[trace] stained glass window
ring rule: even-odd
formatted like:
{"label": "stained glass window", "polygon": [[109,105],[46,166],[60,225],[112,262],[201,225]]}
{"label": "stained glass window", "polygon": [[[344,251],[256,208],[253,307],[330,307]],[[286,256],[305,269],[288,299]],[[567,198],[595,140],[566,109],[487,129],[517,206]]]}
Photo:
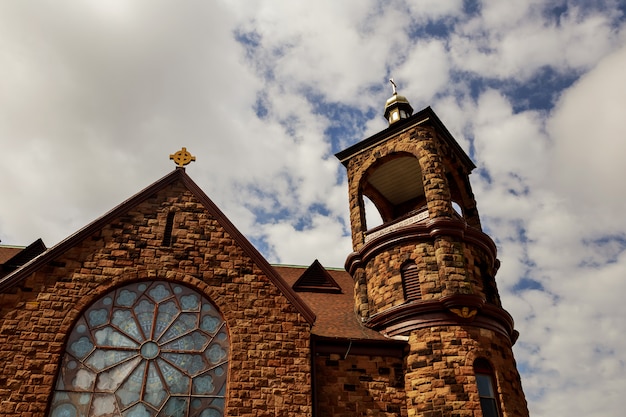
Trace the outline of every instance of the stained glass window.
{"label": "stained glass window", "polygon": [[69,337],[59,373],[51,406],[50,417],[223,417],[228,363],[229,340],[224,320],[213,304],[195,291],[185,286],[158,281],[150,283],[136,283],[119,288],[98,300],[78,320]]}

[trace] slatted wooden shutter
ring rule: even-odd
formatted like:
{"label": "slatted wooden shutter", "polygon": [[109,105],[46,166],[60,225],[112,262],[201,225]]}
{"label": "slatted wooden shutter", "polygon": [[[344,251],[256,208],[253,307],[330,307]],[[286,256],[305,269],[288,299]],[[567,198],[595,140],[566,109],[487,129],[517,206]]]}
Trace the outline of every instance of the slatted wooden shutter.
{"label": "slatted wooden shutter", "polygon": [[411,262],[406,264],[402,267],[401,273],[403,285],[405,301],[409,301],[420,300],[422,296],[421,293],[421,289],[419,279],[419,273],[418,268],[416,264]]}

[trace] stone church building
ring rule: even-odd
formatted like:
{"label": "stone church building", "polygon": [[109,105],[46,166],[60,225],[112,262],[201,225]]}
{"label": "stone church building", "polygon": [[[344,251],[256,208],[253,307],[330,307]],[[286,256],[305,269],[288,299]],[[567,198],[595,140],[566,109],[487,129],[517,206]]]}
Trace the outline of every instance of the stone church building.
{"label": "stone church building", "polygon": [[[309,267],[271,266],[184,171],[191,157],[185,149],[172,156],[179,167],[49,250],[40,240],[25,248],[0,247],[0,416],[10,417],[216,417],[220,416],[343,417],[369,416],[386,417],[508,417],[529,416],[512,349],[518,335],[510,315],[501,306],[495,279],[499,265],[493,240],[483,232],[469,180],[474,165],[430,107],[414,114],[409,102],[395,91],[384,108],[389,127],[335,155],[347,169],[353,253],[346,254],[345,270],[328,269],[313,259]],[[384,223],[376,228],[366,227],[364,198],[374,203]]]}

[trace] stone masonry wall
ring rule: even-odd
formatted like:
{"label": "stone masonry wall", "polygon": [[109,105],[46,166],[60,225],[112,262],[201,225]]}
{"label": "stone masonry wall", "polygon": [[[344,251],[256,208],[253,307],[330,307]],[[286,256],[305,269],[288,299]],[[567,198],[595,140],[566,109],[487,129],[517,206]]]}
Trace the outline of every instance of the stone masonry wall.
{"label": "stone masonry wall", "polygon": [[500,334],[489,330],[466,326],[446,326],[420,329],[411,333],[409,340],[411,352],[407,357],[406,390],[408,409],[408,417],[482,417],[479,398],[473,366],[475,359],[482,357],[490,361],[495,371],[496,387],[503,417],[514,417],[529,416],[519,376],[508,339]]}
{"label": "stone masonry wall", "polygon": [[[311,397],[310,326],[298,311],[272,283],[186,188],[179,182],[155,195],[80,243],[32,275],[11,291],[0,295],[0,416],[40,417],[45,415],[67,336],[80,315],[92,302],[116,287],[129,282],[155,279],[186,283],[214,302],[225,318],[228,326],[231,346],[226,414],[241,416],[311,416]],[[171,247],[162,246],[165,221],[168,213],[175,210]]]}
{"label": "stone masonry wall", "polygon": [[369,313],[373,315],[394,306],[405,303],[401,275],[401,266],[408,260],[414,261],[418,268],[422,299],[431,300],[454,294],[477,294],[487,299],[483,286],[481,271],[476,265],[480,263],[489,264],[494,263],[483,251],[476,247],[451,238],[441,237],[434,242],[408,242],[378,253],[369,260],[364,269],[367,280],[367,294],[369,302]]}
{"label": "stone masonry wall", "polygon": [[345,359],[339,354],[321,354],[315,357],[316,377],[318,389],[316,393],[317,415],[321,416],[344,417],[356,417],[360,416],[377,417],[406,417],[406,400],[404,391],[403,360],[399,358],[392,358],[355,355],[348,355]]}

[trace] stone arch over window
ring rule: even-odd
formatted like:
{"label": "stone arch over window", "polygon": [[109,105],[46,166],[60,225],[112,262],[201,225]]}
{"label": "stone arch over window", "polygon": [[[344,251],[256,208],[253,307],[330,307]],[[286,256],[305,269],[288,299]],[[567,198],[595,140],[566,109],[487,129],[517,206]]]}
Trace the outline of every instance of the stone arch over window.
{"label": "stone arch over window", "polygon": [[484,417],[501,417],[498,399],[497,388],[495,382],[495,376],[492,365],[484,358],[477,358],[474,362],[474,369],[482,412]]}
{"label": "stone arch over window", "polygon": [[412,301],[419,300],[422,298],[420,282],[419,281],[419,271],[417,266],[412,260],[403,264],[401,268],[401,275],[405,301]]}
{"label": "stone arch over window", "polygon": [[93,303],[80,317],[71,330],[55,385],[49,416],[54,417],[216,417],[223,416],[225,399],[229,352],[229,337],[224,319],[212,302],[196,291],[186,286],[164,281],[130,283],[106,294]]}

